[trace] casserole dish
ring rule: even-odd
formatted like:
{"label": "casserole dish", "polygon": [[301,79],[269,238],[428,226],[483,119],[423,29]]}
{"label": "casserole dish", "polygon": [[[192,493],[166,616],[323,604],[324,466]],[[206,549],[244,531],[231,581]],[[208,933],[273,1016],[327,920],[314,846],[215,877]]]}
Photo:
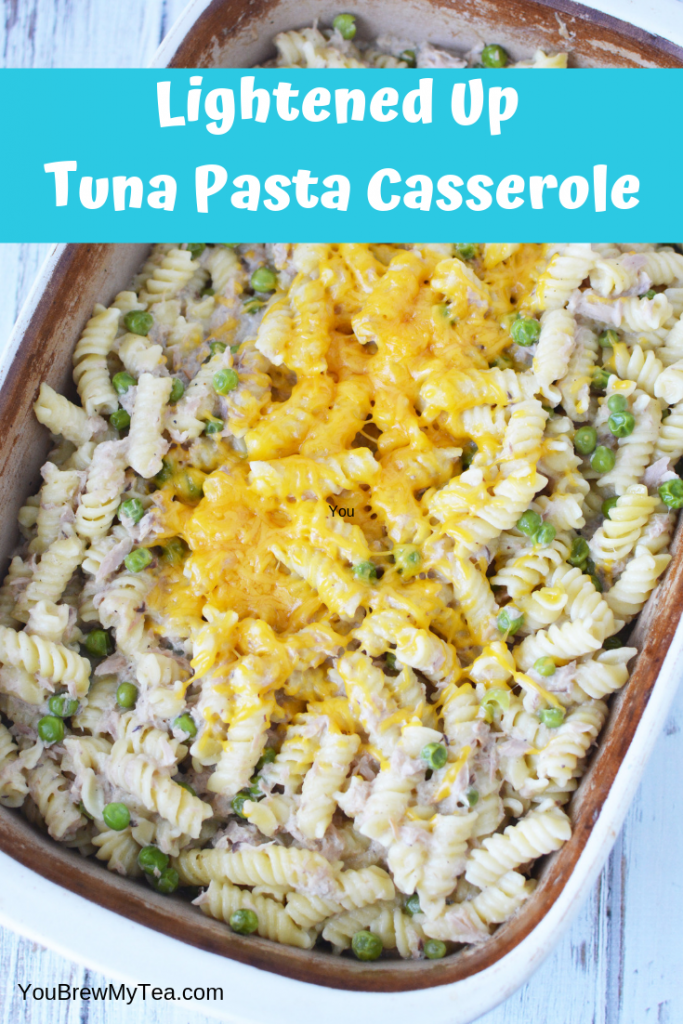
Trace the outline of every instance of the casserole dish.
{"label": "casserole dish", "polygon": [[[601,746],[572,806],[574,838],[560,854],[544,866],[538,892],[521,914],[481,949],[466,953],[441,964],[381,964],[370,969],[360,964],[277,948],[251,939],[246,942],[201,919],[188,908],[150,896],[48,844],[15,818],[3,822],[3,848],[22,862],[88,898],[198,946],[293,978],[344,988],[397,991],[443,985],[473,977],[510,955],[532,933],[541,934],[549,909],[569,890],[568,879],[588,843],[589,835],[631,746],[677,623],[676,597],[681,559],[678,545],[674,561],[657,596],[657,621],[653,623],[652,606],[643,613],[637,632],[641,653],[631,681],[614,706]],[[68,380],[72,347],[96,299],[108,301],[124,286],[145,257],[142,246],[74,246],[59,251],[53,259],[49,281],[23,319],[14,338],[14,360],[4,382],[0,417],[8,443],[2,460],[2,509],[13,518],[24,496],[38,482],[38,469],[47,451],[29,412],[41,378],[61,392]],[[238,63],[228,52],[220,58],[221,63]],[[614,810],[609,832],[615,828],[620,811]],[[263,52],[254,52],[245,63],[264,58]],[[593,854],[593,869],[598,870],[602,856]],[[268,34],[281,26],[274,22],[263,29]],[[8,536],[4,555],[10,550],[15,538]],[[180,49],[173,62],[186,63]],[[203,58],[198,54],[190,60],[200,65]],[[604,840],[600,853],[605,857],[608,845]],[[548,38],[548,48],[560,45]],[[520,57],[524,48],[520,40],[518,50]],[[524,980],[518,973],[515,984]]]}

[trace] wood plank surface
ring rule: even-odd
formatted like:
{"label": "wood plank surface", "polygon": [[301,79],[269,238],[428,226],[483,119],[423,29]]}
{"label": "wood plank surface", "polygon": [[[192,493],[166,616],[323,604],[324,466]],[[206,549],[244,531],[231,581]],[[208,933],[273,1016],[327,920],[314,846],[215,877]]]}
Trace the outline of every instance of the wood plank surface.
{"label": "wood plank surface", "polygon": [[[683,987],[680,983],[683,942],[680,923],[683,918],[683,818],[679,785],[683,774],[683,692],[679,692],[632,808],[604,871],[567,935],[530,982],[498,1008],[481,1018],[481,1024],[680,1024],[683,1020]],[[0,25],[0,64],[5,67],[111,67],[144,66],[185,4],[177,0],[4,0]],[[156,1003],[136,1004],[132,1008],[112,1002],[24,1002],[18,986],[105,985],[108,980],[6,930],[0,929],[0,1024],[155,1024],[208,1024],[210,1019],[202,1012]],[[0,347],[4,343],[48,249],[48,245],[0,245]]]}

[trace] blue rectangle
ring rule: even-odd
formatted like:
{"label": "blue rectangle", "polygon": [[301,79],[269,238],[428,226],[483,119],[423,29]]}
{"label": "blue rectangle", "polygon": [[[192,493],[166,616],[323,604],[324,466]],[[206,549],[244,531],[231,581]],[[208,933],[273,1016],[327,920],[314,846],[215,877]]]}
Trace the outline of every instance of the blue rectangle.
{"label": "blue rectangle", "polygon": [[[175,241],[188,238],[335,241],[478,238],[493,240],[671,239],[682,236],[683,219],[678,198],[682,144],[670,117],[683,97],[683,76],[680,70],[370,70],[0,70],[0,105],[5,157],[0,164],[0,238],[3,242],[62,240],[86,242]],[[242,116],[242,99],[252,88],[266,91],[269,109],[264,121]],[[364,105],[363,118],[343,120],[344,95],[340,90],[360,90],[355,103]],[[198,208],[197,181],[219,186],[206,200],[207,213]],[[161,127],[158,85],[168,93],[167,117],[178,123]],[[177,193],[171,210],[168,188],[164,199],[161,176],[174,180]],[[69,183],[66,205],[57,205],[57,179]],[[458,124],[452,109],[453,88],[465,107],[456,106]],[[349,184],[348,207],[343,206],[344,178]],[[102,205],[93,209],[98,178]],[[236,110],[229,125],[231,96]],[[286,100],[287,85],[297,93]]]}

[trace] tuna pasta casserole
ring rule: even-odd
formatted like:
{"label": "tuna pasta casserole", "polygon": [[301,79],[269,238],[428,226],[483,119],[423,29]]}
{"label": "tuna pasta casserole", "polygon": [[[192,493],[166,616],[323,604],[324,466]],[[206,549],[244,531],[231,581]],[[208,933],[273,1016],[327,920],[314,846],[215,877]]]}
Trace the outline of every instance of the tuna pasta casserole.
{"label": "tuna pasta casserole", "polygon": [[654,245],[460,244],[214,244],[156,245],[129,289],[94,309],[72,356],[80,405],[42,384],[34,412],[54,437],[40,490],[19,512],[24,541],[0,590],[0,799],[61,842],[169,895],[176,891],[237,932],[360,957],[436,958],[484,939],[534,891],[533,861],[559,848],[572,834],[566,807],[607,715],[607,698],[629,678],[629,627],[666,569],[676,509],[683,505],[683,483],[672,469],[683,453],[683,257],[673,248]]}

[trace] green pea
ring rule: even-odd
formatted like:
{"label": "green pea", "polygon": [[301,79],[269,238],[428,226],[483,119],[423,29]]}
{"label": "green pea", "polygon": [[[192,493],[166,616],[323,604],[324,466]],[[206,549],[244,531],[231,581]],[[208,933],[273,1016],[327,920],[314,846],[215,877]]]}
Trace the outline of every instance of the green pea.
{"label": "green pea", "polygon": [[421,913],[421,909],[419,897],[417,893],[414,893],[409,896],[405,902],[404,907],[405,912],[412,916],[416,914]]}
{"label": "green pea", "polygon": [[515,609],[510,607],[505,607],[499,614],[497,618],[497,628],[501,633],[512,636],[516,634],[521,627],[524,621],[524,615]]}
{"label": "green pea", "polygon": [[206,243],[188,243],[186,246],[187,250],[192,253],[192,258],[195,259],[203,252],[206,247]]}
{"label": "green pea", "polygon": [[383,945],[379,937],[372,933],[366,930],[362,930],[355,933],[352,940],[352,950],[358,960],[365,961],[374,961],[380,956],[383,950]]}
{"label": "green pea", "polygon": [[201,297],[209,297],[215,295],[215,290],[211,287],[207,287],[201,291]]}
{"label": "green pea", "polygon": [[340,34],[344,39],[349,40],[353,39],[356,34],[355,16],[347,13],[343,13],[336,16],[333,20],[333,26]]}
{"label": "green pea", "polygon": [[197,728],[195,723],[190,714],[186,712],[176,718],[173,722],[174,727],[186,733],[190,737],[194,738],[197,734]]}
{"label": "green pea", "polygon": [[110,425],[119,431],[124,430],[130,426],[131,418],[128,412],[123,409],[119,409],[110,415],[109,419]]}
{"label": "green pea", "polygon": [[415,546],[410,545],[395,546],[392,553],[399,572],[413,572],[420,564],[422,560],[422,556]]}
{"label": "green pea", "polygon": [[212,417],[206,421],[205,430],[204,429],[205,434],[210,436],[216,434],[220,434],[223,430],[225,425],[222,419],[216,417]]}
{"label": "green pea", "polygon": [[650,300],[654,299],[657,294],[655,290],[651,289],[645,293],[638,297],[642,299],[644,298]]}
{"label": "green pea", "polygon": [[556,666],[554,660],[550,657],[540,657],[533,665],[534,670],[540,675],[544,677],[549,677],[555,674],[556,670]]}
{"label": "green pea", "polygon": [[113,387],[119,395],[125,394],[129,389],[131,387],[136,385],[137,381],[131,374],[126,371],[122,371],[115,374],[112,380]]}
{"label": "green pea", "polygon": [[448,759],[448,752],[446,747],[442,743],[432,742],[423,747],[420,753],[421,759],[433,770],[438,770],[444,767]]}
{"label": "green pea", "polygon": [[540,324],[536,319],[520,317],[512,322],[510,332],[514,342],[518,345],[524,347],[528,347],[537,343],[540,335]]}
{"label": "green pea", "polygon": [[149,873],[145,876],[149,885],[159,893],[165,895],[171,894],[177,890],[179,883],[179,876],[177,871],[171,867],[167,867],[162,869],[159,876]]}
{"label": "green pea", "polygon": [[457,256],[466,261],[472,260],[477,256],[478,246],[474,243],[454,243],[455,252]]}
{"label": "green pea", "polygon": [[88,633],[85,639],[85,645],[89,653],[97,657],[106,657],[112,653],[114,649],[113,641],[107,631],[100,629],[96,629]]}
{"label": "green pea", "polygon": [[464,445],[461,460],[462,470],[465,471],[469,469],[478,450],[477,445],[473,442],[469,441]]}
{"label": "green pea", "polygon": [[246,801],[254,799],[248,791],[241,791],[231,800],[231,808],[236,815],[242,818],[246,818],[246,814],[244,812],[244,805]]}
{"label": "green pea", "polygon": [[54,695],[48,700],[48,706],[51,714],[63,719],[71,717],[77,713],[79,705],[77,700],[64,694]]}
{"label": "green pea", "polygon": [[177,482],[177,488],[179,495],[184,501],[191,502],[196,502],[200,500],[203,495],[203,487],[205,476],[201,471],[190,468],[184,471],[180,476]]}
{"label": "green pea", "polygon": [[622,641],[619,637],[615,635],[607,638],[603,643],[603,648],[606,650],[611,650],[618,649],[624,646]]}
{"label": "green pea", "polygon": [[210,353],[211,357],[224,352],[227,350],[227,346],[225,343],[218,341],[212,341],[209,343]]}
{"label": "green pea", "polygon": [[529,537],[533,537],[541,527],[542,523],[540,515],[536,512],[531,510],[526,510],[522,515],[516,524],[517,528],[523,533]]}
{"label": "green pea", "polygon": [[261,787],[261,777],[255,774],[250,781],[249,785],[245,791],[248,794],[250,799],[256,801],[264,798],[265,794],[264,790]]}
{"label": "green pea", "polygon": [[584,568],[587,560],[590,554],[590,550],[587,541],[582,537],[575,537],[572,542],[571,552],[568,558],[568,563],[575,567]]}
{"label": "green pea", "polygon": [[510,707],[510,691],[501,687],[490,687],[484,696],[481,701],[481,706],[488,710],[492,711],[495,704],[501,709],[506,710]]}
{"label": "green pea", "polygon": [[171,537],[164,545],[161,550],[161,558],[163,562],[172,566],[179,566],[185,561],[189,553],[189,549],[186,543],[180,537]]}
{"label": "green pea", "polygon": [[426,958],[431,959],[441,959],[446,955],[447,951],[446,945],[443,941],[434,939],[429,939],[424,942],[424,953]]}
{"label": "green pea", "polygon": [[406,49],[400,53],[398,59],[404,62],[410,68],[416,68],[416,54],[414,50]]}
{"label": "green pea", "polygon": [[132,682],[123,682],[118,687],[116,691],[116,700],[118,705],[123,708],[130,709],[136,706],[138,695],[138,688]]}
{"label": "green pea", "polygon": [[172,386],[169,398],[169,404],[176,404],[183,397],[185,390],[185,386],[179,378],[173,378]]}
{"label": "green pea", "polygon": [[616,455],[611,449],[604,446],[598,446],[591,457],[590,463],[592,469],[601,474],[607,473],[614,467],[616,460]]}
{"label": "green pea", "polygon": [[154,322],[154,318],[151,313],[139,310],[134,310],[127,313],[123,319],[123,323],[127,331],[142,336],[147,336]]}
{"label": "green pea", "polygon": [[197,796],[196,790],[188,783],[184,781],[180,781],[176,780],[176,784],[181,788],[185,790],[193,796]]}
{"label": "green pea", "polygon": [[241,347],[241,342],[230,346],[230,350],[233,355],[237,353]]}
{"label": "green pea", "polygon": [[608,371],[603,368],[596,368],[593,372],[590,388],[594,391],[604,391],[608,384],[610,375]]}
{"label": "green pea", "polygon": [[62,718],[55,715],[48,715],[40,719],[37,726],[37,731],[40,739],[49,744],[63,741],[65,733],[64,724]]}
{"label": "green pea", "polygon": [[601,509],[602,513],[605,518],[611,518],[610,514],[612,509],[616,507],[618,503],[618,497],[610,497],[603,502]]}
{"label": "green pea", "polygon": [[620,412],[611,414],[608,420],[608,426],[612,434],[619,438],[623,438],[632,434],[635,426],[635,417],[629,412]]}
{"label": "green pea", "polygon": [[608,398],[607,405],[611,413],[620,413],[627,410],[628,404],[626,397],[621,394],[613,394]]}
{"label": "green pea", "polygon": [[162,468],[158,474],[153,478],[158,487],[162,486],[172,478],[174,471],[173,464],[170,459],[163,458],[162,461]]}
{"label": "green pea", "polygon": [[244,303],[243,312],[247,314],[252,314],[256,312],[262,308],[266,304],[261,300],[253,298]]}
{"label": "green pea", "polygon": [[365,561],[356,564],[352,568],[353,575],[357,579],[368,582],[378,578],[377,570],[374,564],[370,561]]}
{"label": "green pea", "polygon": [[669,508],[676,509],[683,507],[683,480],[677,477],[664,483],[657,489],[661,499]]}
{"label": "green pea", "polygon": [[273,270],[267,267],[260,267],[252,273],[250,281],[251,286],[255,291],[263,293],[275,290],[277,286],[277,275]]}
{"label": "green pea", "polygon": [[505,68],[509,62],[509,56],[503,47],[497,44],[489,44],[482,50],[481,61],[485,68]]}
{"label": "green pea", "polygon": [[274,762],[276,757],[276,752],[274,748],[270,747],[266,747],[258,761],[255,769],[257,773],[266,765]]}
{"label": "green pea", "polygon": [[124,563],[127,569],[131,572],[139,572],[146,568],[153,560],[152,555],[148,548],[136,548],[124,558]]}
{"label": "green pea", "polygon": [[543,523],[534,536],[534,542],[539,545],[546,546],[554,541],[556,534],[556,529],[551,523]]}
{"label": "green pea", "polygon": [[238,909],[230,916],[229,921],[230,926],[235,933],[246,935],[254,933],[258,928],[258,916],[252,909]]}
{"label": "green pea", "polygon": [[395,654],[391,651],[387,651],[384,656],[385,660],[385,664],[386,670],[393,673],[399,671],[397,663]]}
{"label": "green pea", "polygon": [[212,379],[214,390],[221,395],[226,395],[234,390],[238,386],[239,378],[236,372],[232,369],[228,368],[220,371],[214,374]]}
{"label": "green pea", "polygon": [[109,828],[115,831],[121,831],[128,827],[130,823],[130,812],[128,808],[125,804],[118,802],[113,802],[105,805],[102,816],[105,823]]}
{"label": "green pea", "polygon": [[158,870],[160,872],[169,865],[169,856],[161,851],[157,846],[149,845],[140,850],[137,860],[139,867],[146,873],[153,873]]}
{"label": "green pea", "polygon": [[595,574],[591,574],[590,577],[596,591],[602,594],[603,590],[603,586],[602,582],[599,577]]}
{"label": "green pea", "polygon": [[607,329],[600,334],[598,339],[599,343],[602,347],[613,347],[618,341],[618,336],[617,332],[611,329]]}
{"label": "green pea", "polygon": [[668,418],[672,414],[672,410],[669,408],[665,408],[662,412],[661,417],[662,421]]}
{"label": "green pea", "polygon": [[501,369],[511,369],[514,365],[513,361],[509,356],[502,354],[493,359],[490,365],[491,367],[495,367]]}
{"label": "green pea", "polygon": [[117,515],[120,522],[124,522],[124,518],[131,520],[133,524],[137,524],[145,514],[144,507],[139,499],[138,498],[128,499],[120,504],[117,511]]}
{"label": "green pea", "polygon": [[584,572],[589,575],[592,575],[596,573],[596,566],[594,560],[590,557],[588,557],[585,563]]}
{"label": "green pea", "polygon": [[597,443],[597,432],[595,428],[591,426],[584,426],[575,432],[574,441],[574,446],[577,452],[582,455],[588,455],[594,451]]}
{"label": "green pea", "polygon": [[565,716],[565,710],[558,708],[551,708],[549,709],[543,709],[539,711],[538,716],[541,722],[549,728],[558,728],[562,723]]}

